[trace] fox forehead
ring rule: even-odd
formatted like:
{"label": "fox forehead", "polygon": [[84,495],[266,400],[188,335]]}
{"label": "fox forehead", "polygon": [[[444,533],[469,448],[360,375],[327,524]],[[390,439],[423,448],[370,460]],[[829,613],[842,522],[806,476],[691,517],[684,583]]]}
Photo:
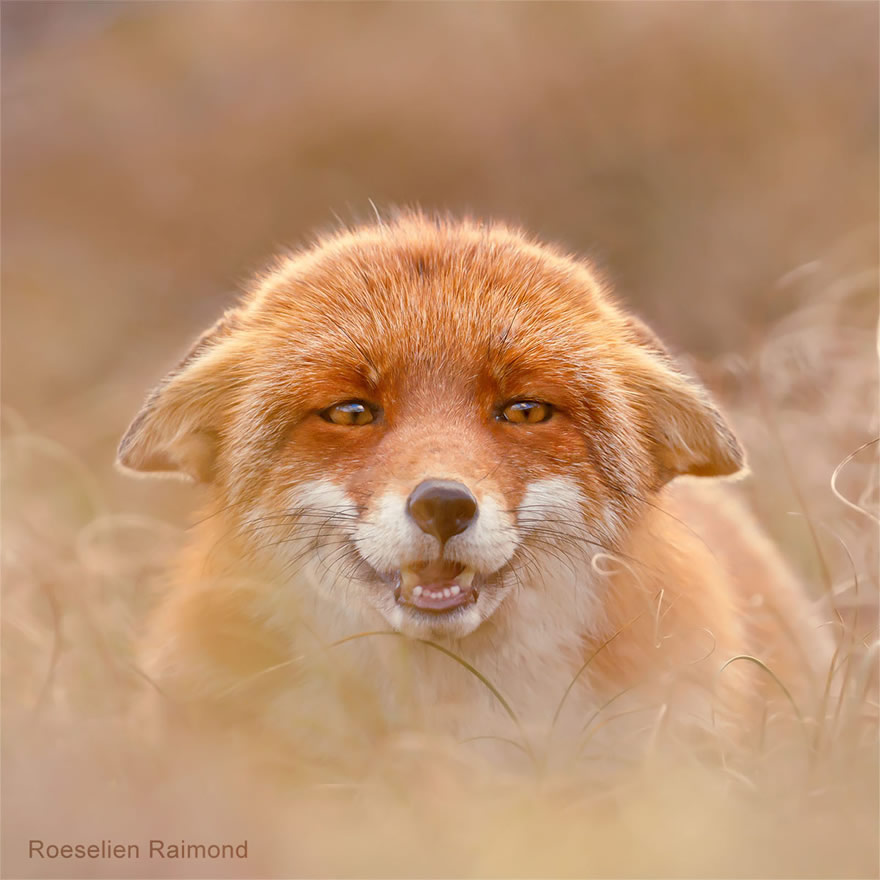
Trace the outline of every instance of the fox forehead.
{"label": "fox forehead", "polygon": [[281,367],[288,365],[309,374],[367,391],[384,377],[413,380],[427,373],[449,385],[459,378],[538,383],[549,375],[565,385],[593,361],[591,351],[608,346],[609,337],[600,326],[615,317],[602,299],[597,281],[586,265],[536,245],[503,227],[472,228],[466,224],[448,225],[410,219],[391,228],[381,227],[332,239],[313,251],[282,260],[253,293],[240,319],[260,335],[257,349]]}

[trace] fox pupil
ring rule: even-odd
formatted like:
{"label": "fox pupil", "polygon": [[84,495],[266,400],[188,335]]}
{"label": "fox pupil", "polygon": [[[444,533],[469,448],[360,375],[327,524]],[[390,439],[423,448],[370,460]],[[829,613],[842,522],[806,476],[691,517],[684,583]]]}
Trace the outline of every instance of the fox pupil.
{"label": "fox pupil", "polygon": [[351,401],[343,403],[336,404],[320,413],[321,417],[327,421],[340,425],[360,425],[367,424],[373,421],[373,413],[366,403],[358,401]]}

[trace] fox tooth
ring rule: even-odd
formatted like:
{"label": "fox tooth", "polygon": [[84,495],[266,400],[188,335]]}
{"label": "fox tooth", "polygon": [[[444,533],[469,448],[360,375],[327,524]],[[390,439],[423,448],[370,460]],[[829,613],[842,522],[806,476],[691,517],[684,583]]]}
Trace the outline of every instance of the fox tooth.
{"label": "fox tooth", "polygon": [[459,585],[457,584],[456,584],[452,586],[450,590],[451,596],[456,596],[460,594],[461,590]]}
{"label": "fox tooth", "polygon": [[418,597],[422,594],[423,590],[422,586],[417,586],[413,587],[412,594],[414,597]]}
{"label": "fox tooth", "polygon": [[466,567],[456,579],[457,582],[461,589],[466,589],[471,586],[475,576],[474,568]]}

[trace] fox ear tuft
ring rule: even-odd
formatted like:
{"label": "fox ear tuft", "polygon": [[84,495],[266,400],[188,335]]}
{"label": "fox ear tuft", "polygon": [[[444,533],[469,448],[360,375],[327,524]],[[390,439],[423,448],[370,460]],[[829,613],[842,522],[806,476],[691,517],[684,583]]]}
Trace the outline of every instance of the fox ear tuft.
{"label": "fox ear tuft", "polygon": [[697,382],[684,374],[655,333],[638,319],[628,318],[628,326],[632,341],[638,345],[636,361],[630,373],[630,381],[635,381],[636,405],[642,427],[657,465],[660,485],[679,475],[708,476],[729,476],[745,468],[744,451],[707,391]]}
{"label": "fox ear tuft", "polygon": [[178,477],[195,482],[211,482],[214,476],[219,439],[218,425],[220,405],[228,382],[230,359],[226,344],[235,327],[237,311],[231,310],[197,340],[183,359],[150,394],[120,442],[117,454],[117,465],[124,470],[146,475]]}

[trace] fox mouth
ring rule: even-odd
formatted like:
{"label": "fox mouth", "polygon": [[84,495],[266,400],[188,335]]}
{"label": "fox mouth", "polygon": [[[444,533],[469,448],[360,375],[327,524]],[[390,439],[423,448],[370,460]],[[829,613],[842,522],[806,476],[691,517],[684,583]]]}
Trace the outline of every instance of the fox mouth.
{"label": "fox mouth", "polygon": [[424,612],[441,615],[475,603],[479,595],[479,589],[475,581],[476,573],[474,569],[463,564],[444,560],[436,560],[428,562],[420,562],[403,567],[400,572],[399,581],[394,590],[394,596],[398,605]]}

